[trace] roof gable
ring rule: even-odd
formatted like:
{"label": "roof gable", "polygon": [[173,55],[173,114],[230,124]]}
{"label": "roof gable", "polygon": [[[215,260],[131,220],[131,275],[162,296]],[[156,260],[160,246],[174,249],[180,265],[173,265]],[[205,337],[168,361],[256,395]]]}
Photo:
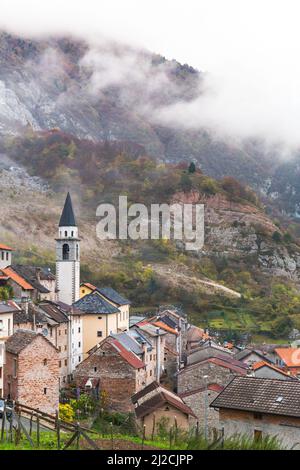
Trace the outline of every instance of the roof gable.
{"label": "roof gable", "polygon": [[91,292],[93,293],[88,294],[75,302],[73,306],[77,308],[83,312],[87,314],[111,314],[118,313],[119,309],[114,306],[107,301],[103,298],[96,292]]}

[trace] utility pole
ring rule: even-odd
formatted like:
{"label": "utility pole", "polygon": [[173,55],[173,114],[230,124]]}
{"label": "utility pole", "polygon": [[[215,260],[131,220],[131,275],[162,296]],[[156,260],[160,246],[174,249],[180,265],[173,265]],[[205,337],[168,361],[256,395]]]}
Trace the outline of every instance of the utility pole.
{"label": "utility pole", "polygon": [[204,433],[205,439],[207,442],[208,438],[208,385],[207,381],[208,377],[209,376],[205,375],[203,377],[205,385],[205,389],[204,406]]}

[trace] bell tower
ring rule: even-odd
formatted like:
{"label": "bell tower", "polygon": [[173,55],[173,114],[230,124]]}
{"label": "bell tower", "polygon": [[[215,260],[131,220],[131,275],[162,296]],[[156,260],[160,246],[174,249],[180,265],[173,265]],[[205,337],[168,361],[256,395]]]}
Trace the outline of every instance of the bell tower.
{"label": "bell tower", "polygon": [[73,304],[77,299],[78,301],[80,295],[79,291],[80,287],[80,240],[78,237],[78,228],[76,224],[71,197],[68,192],[65,202],[59,224],[58,238],[56,240],[56,285],[58,292],[58,300],[69,305]]}

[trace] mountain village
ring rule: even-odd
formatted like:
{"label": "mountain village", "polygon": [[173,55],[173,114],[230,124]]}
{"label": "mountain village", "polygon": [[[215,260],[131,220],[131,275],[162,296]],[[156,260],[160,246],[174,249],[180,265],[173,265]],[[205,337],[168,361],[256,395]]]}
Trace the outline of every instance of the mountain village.
{"label": "mountain village", "polygon": [[70,194],[68,193],[59,223],[56,241],[56,274],[43,267],[14,264],[12,247],[0,244],[0,286],[9,288],[10,299],[0,302],[0,398],[40,410],[54,416],[58,413],[60,403],[68,403],[68,397],[90,396],[113,413],[131,414],[146,437],[154,434],[163,421],[167,429],[175,424],[182,430],[198,429],[208,439],[221,433],[225,438],[238,434],[259,440],[267,436],[276,436],[283,445],[289,448],[300,448],[300,350],[298,342],[281,347],[264,344],[241,346],[228,342],[222,343],[209,332],[190,324],[185,313],[174,307],[160,307],[154,316],[137,316],[130,311],[134,299],[126,299],[126,292],[117,292],[109,286],[96,286],[80,279],[80,236],[75,217]]}

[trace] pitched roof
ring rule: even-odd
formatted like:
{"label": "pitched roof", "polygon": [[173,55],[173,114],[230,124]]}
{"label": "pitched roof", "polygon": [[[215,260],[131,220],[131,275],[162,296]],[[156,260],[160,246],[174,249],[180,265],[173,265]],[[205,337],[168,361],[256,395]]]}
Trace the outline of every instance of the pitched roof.
{"label": "pitched roof", "polygon": [[291,416],[300,418],[300,382],[295,380],[287,380],[246,377],[235,377],[210,405],[211,407],[233,409],[287,416]]}
{"label": "pitched roof", "polygon": [[247,373],[248,366],[245,364],[241,362],[235,360],[229,357],[223,356],[222,357],[218,356],[219,357],[212,357],[206,358],[194,363],[190,364],[189,364],[178,372],[178,375],[183,373],[188,369],[189,369],[201,366],[202,364],[211,363],[215,364],[221,367],[229,369],[240,374],[241,375],[246,375]]}
{"label": "pitched roof", "polygon": [[44,311],[47,315],[48,316],[56,322],[59,323],[64,323],[68,322],[68,318],[67,314],[62,311],[55,303],[48,301],[49,302],[44,302],[39,304],[39,308]]}
{"label": "pitched roof", "polygon": [[242,361],[252,354],[256,354],[259,357],[268,362],[271,362],[271,360],[265,355],[260,351],[255,349],[250,349],[246,348],[238,352],[234,355],[235,359]]}
{"label": "pitched roof", "polygon": [[12,279],[25,290],[30,290],[35,289],[42,293],[49,293],[50,291],[43,285],[39,282],[39,278],[42,280],[55,280],[55,276],[51,272],[39,267],[26,265],[12,265],[8,267],[1,270],[1,271]]}
{"label": "pitched roof", "polygon": [[97,289],[97,287],[92,284],[88,282],[84,282],[79,285],[81,286],[85,286],[92,290],[93,291]]}
{"label": "pitched roof", "polygon": [[61,227],[76,226],[76,222],[73,209],[71,197],[69,191],[68,193],[65,202],[64,206],[59,223],[59,227]]}
{"label": "pitched roof", "polygon": [[24,278],[15,272],[11,267],[6,267],[8,268],[3,268],[0,270],[15,282],[23,288],[21,289],[28,290],[34,290],[33,286],[27,282]]}
{"label": "pitched roof", "polygon": [[111,314],[119,312],[119,309],[115,307],[108,302],[104,299],[96,292],[91,292],[93,293],[88,294],[75,302],[73,306],[84,312],[88,314]]}
{"label": "pitched roof", "polygon": [[9,303],[4,302],[0,302],[0,314],[13,313],[19,310],[18,309],[18,308],[8,304]]}
{"label": "pitched roof", "polygon": [[180,394],[180,397],[184,398],[198,393],[207,390],[214,391],[220,393],[224,388],[225,387],[221,385],[216,383],[211,383],[206,386],[208,387],[203,386],[193,390],[185,392]]}
{"label": "pitched roof", "polygon": [[156,322],[152,322],[152,324],[172,334],[177,335],[179,334],[178,331],[173,328],[172,328],[166,324],[162,321],[154,321]]}
{"label": "pitched roof", "polygon": [[123,333],[115,334],[111,334],[111,336],[121,343],[127,350],[131,351],[135,354],[140,356],[143,352],[142,346],[130,335],[126,332],[121,332]]}
{"label": "pitched roof", "polygon": [[126,360],[130,365],[136,369],[144,368],[145,364],[132,352],[127,350],[120,342],[113,338],[110,342],[113,346],[118,352],[122,358]]}
{"label": "pitched roof", "polygon": [[131,304],[131,302],[113,289],[114,288],[108,287],[103,287],[101,288],[97,288],[97,291],[103,296],[107,299],[119,306]]}
{"label": "pitched roof", "polygon": [[[28,312],[27,312],[23,309],[15,311],[14,315],[13,316],[13,321],[15,325],[25,324],[28,323],[32,323],[33,325],[34,321],[39,324],[46,324],[48,323],[47,318],[47,316],[37,307],[31,303],[29,303],[28,308]],[[35,318],[34,320],[34,316],[35,314]]]}
{"label": "pitched roof", "polygon": [[4,244],[1,244],[0,242],[0,250],[12,251],[12,248]]}
{"label": "pitched roof", "polygon": [[300,349],[298,348],[276,348],[275,351],[280,358],[285,364],[288,367],[300,367]]}
{"label": "pitched roof", "polygon": [[[132,397],[132,402],[138,405],[135,408],[135,413],[137,418],[141,418],[149,414],[167,403],[184,413],[191,416],[196,417],[190,407],[185,404],[181,397],[163,387],[156,382],[153,382]],[[145,398],[140,404],[139,402],[144,396]],[[149,394],[149,398],[147,399],[147,394]]]}
{"label": "pitched roof", "polygon": [[265,361],[261,361],[252,365],[252,369],[255,371],[260,369],[263,367],[267,367],[281,374],[290,378],[292,378],[292,376],[287,373],[281,369],[280,369],[272,364],[269,363]]}
{"label": "pitched roof", "polygon": [[14,354],[18,354],[30,344],[36,337],[40,336],[46,341],[55,349],[56,349],[54,345],[46,338],[41,334],[35,332],[31,330],[21,330],[21,329],[16,331],[13,335],[8,338],[5,344],[6,351]]}
{"label": "pitched roof", "polygon": [[172,328],[175,328],[177,326],[176,322],[169,317],[170,316],[164,315],[162,316],[160,316],[160,320],[164,322],[166,324]]}
{"label": "pitched roof", "polygon": [[132,403],[134,404],[140,399],[145,396],[152,391],[159,387],[159,384],[156,382],[158,381],[153,381],[142,389],[136,393],[131,397]]}
{"label": "pitched roof", "polygon": [[133,326],[133,328],[137,327],[145,333],[149,334],[149,335],[154,337],[161,336],[166,334],[166,331],[162,330],[161,328],[157,327],[150,323],[146,322],[141,322],[136,325]]}

